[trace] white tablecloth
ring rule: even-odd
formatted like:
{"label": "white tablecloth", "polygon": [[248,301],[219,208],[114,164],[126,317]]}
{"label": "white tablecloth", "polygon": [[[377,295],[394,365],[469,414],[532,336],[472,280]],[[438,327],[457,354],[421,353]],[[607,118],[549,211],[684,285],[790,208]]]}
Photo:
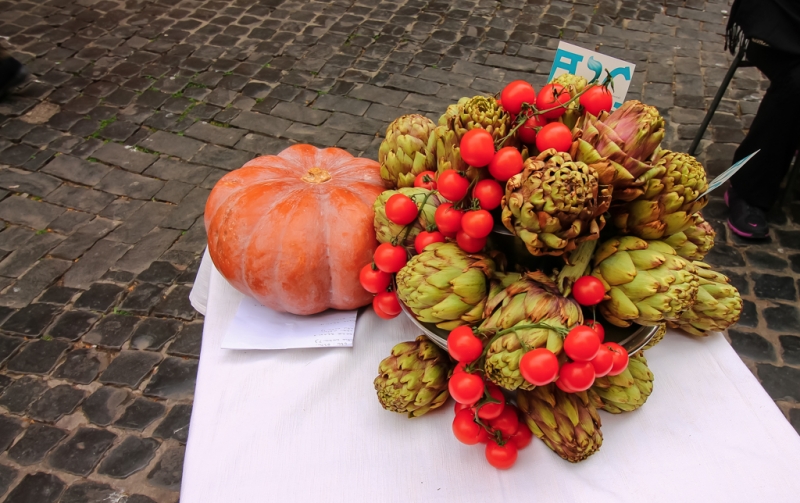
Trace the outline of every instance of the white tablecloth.
{"label": "white tablecloth", "polygon": [[470,502],[521,501],[556,502],[800,502],[800,438],[723,337],[719,333],[701,341],[673,333],[646,355],[655,377],[654,392],[642,409],[625,415],[602,414],[604,443],[600,451],[576,466],[559,458],[537,439],[521,453],[513,469],[499,472],[485,462],[482,447],[460,445],[451,433],[452,401],[439,410],[414,420],[381,409],[372,384],[379,363],[394,344],[419,335],[409,320],[400,317],[387,323],[368,309],[359,316],[353,348],[311,349],[275,351],[237,351],[220,349],[221,339],[242,295],[228,285],[205,257],[191,296],[194,306],[207,315],[181,490],[181,503],[344,502]]}

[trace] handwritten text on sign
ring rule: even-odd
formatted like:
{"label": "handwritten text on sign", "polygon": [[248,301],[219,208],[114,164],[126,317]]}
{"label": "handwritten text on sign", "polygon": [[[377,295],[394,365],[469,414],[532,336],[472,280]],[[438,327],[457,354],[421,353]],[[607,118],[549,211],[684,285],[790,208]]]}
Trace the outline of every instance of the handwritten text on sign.
{"label": "handwritten text on sign", "polygon": [[614,110],[624,102],[636,65],[627,62],[564,42],[559,42],[548,81],[563,74],[568,73],[584,77],[589,81],[597,79],[601,84],[605,77],[607,69],[613,79],[614,85],[613,95],[614,101]]}

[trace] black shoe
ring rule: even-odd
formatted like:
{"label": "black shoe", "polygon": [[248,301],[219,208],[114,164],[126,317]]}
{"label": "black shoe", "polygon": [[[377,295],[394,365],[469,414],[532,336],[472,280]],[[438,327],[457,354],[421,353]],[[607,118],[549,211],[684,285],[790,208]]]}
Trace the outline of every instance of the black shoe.
{"label": "black shoe", "polygon": [[12,57],[8,57],[0,60],[0,97],[4,96],[15,87],[25,82],[28,76],[28,70],[18,61]]}
{"label": "black shoe", "polygon": [[725,201],[729,209],[729,217],[727,223],[731,230],[738,235],[745,238],[756,239],[764,239],[769,237],[769,229],[765,212],[759,208],[753,206],[748,203],[738,196],[734,190],[729,188],[725,194]]}

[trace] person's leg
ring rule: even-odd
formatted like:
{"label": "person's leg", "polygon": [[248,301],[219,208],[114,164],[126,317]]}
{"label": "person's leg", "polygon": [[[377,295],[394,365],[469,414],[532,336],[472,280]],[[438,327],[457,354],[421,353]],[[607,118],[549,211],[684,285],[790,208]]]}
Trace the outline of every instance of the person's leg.
{"label": "person's leg", "polygon": [[28,74],[24,66],[19,61],[14,58],[4,49],[0,46],[0,98],[7,94],[10,90],[24,82]]}
{"label": "person's leg", "polygon": [[765,214],[777,199],[781,182],[790,166],[791,160],[800,140],[800,121],[794,120],[800,112],[800,100],[796,99],[800,91],[800,57],[751,44],[747,56],[770,80],[770,85],[761,103],[747,136],[735,153],[734,162],[739,160],[756,151],[760,150],[731,180],[732,189],[726,195],[726,201],[731,209],[729,223],[733,231],[745,237],[767,237],[768,229]]}

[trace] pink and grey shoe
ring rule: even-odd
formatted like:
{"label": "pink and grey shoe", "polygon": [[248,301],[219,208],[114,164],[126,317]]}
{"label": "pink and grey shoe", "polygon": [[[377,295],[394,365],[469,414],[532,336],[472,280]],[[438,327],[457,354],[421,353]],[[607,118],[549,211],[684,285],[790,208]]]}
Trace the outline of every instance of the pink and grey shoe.
{"label": "pink and grey shoe", "polygon": [[769,229],[765,211],[749,204],[745,200],[738,196],[731,187],[726,192],[724,197],[726,205],[729,207],[729,217],[727,221],[728,226],[733,232],[742,237],[752,239],[764,239],[769,237]]}

